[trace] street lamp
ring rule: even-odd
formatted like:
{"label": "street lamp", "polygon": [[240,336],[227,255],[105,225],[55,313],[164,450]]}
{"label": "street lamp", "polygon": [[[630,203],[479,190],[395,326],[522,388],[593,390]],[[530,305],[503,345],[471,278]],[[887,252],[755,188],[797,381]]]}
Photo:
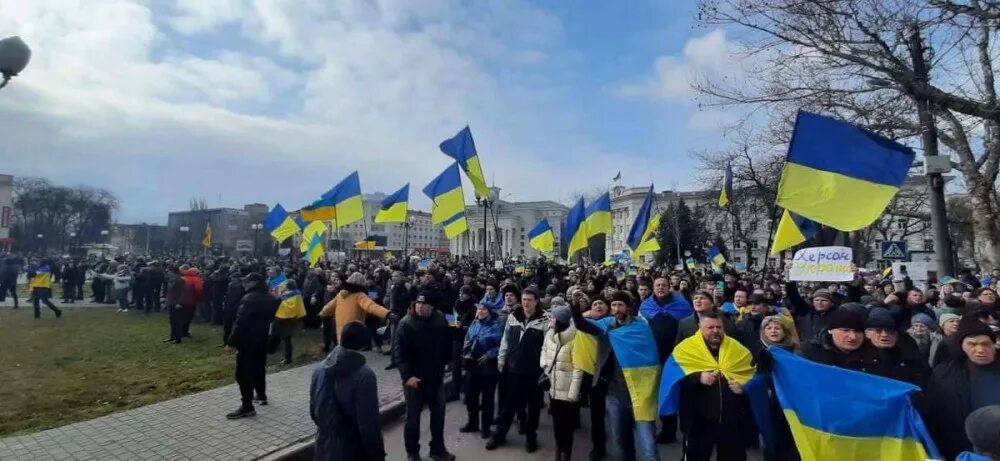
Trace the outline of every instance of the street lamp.
{"label": "street lamp", "polygon": [[255,258],[257,256],[258,238],[259,233],[263,229],[263,225],[260,223],[251,223],[251,228],[254,232],[254,245],[253,254]]}
{"label": "street lamp", "polygon": [[404,260],[408,261],[408,236],[409,228],[416,222],[415,217],[409,216],[407,221],[404,221],[403,225],[404,229],[404,245],[403,256]]}
{"label": "street lamp", "polygon": [[483,246],[483,260],[488,261],[491,259],[487,257],[489,251],[493,248],[486,249],[492,246],[489,238],[487,225],[488,219],[488,211],[493,205],[496,202],[488,197],[480,197],[476,196],[476,202],[477,206],[481,206],[483,209],[483,229],[484,233]]}
{"label": "street lamp", "polygon": [[187,226],[180,226],[179,230],[184,236],[183,241],[182,252],[182,256],[186,256],[186,251],[188,244],[188,240],[190,228]]}
{"label": "street lamp", "polygon": [[2,80],[0,80],[0,88],[5,87],[11,78],[18,75],[27,65],[31,57],[31,50],[19,37],[14,36],[0,40],[0,76],[2,76]]}

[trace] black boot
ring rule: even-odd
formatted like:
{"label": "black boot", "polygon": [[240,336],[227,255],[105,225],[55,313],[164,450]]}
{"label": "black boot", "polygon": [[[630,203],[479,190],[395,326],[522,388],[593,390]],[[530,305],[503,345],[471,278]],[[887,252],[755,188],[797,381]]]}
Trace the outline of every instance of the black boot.
{"label": "black boot", "polygon": [[460,428],[458,432],[465,433],[470,433],[479,431],[478,417],[475,413],[469,412],[468,417],[467,423]]}
{"label": "black boot", "polygon": [[226,418],[232,420],[256,416],[255,409],[251,406],[249,407],[245,406],[241,406],[240,408],[233,412],[226,415]]}
{"label": "black boot", "polygon": [[499,447],[505,444],[505,438],[499,437],[495,433],[489,440],[485,446],[486,450],[494,450]]}
{"label": "black boot", "polygon": [[536,436],[532,436],[528,435],[527,440],[525,448],[527,453],[534,453],[539,447]]}

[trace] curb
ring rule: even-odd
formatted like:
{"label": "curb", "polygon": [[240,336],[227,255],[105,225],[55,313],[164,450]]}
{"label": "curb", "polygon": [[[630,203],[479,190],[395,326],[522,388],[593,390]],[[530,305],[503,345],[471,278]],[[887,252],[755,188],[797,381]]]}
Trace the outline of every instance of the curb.
{"label": "curb", "polygon": [[[256,458],[256,460],[263,461],[308,461],[313,459],[313,452],[315,440],[315,433],[305,438],[297,440],[290,445],[286,447],[263,456]],[[387,425],[403,418],[405,414],[406,405],[405,400],[401,394],[399,398],[389,402],[379,408],[379,415],[380,423],[383,428]],[[450,386],[452,382],[449,374],[442,385]]]}

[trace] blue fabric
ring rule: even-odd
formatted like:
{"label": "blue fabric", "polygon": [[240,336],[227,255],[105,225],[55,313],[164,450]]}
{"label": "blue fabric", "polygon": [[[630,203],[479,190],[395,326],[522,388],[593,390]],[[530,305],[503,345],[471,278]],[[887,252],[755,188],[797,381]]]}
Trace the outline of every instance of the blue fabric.
{"label": "blue fabric", "polygon": [[652,215],[652,205],[654,194],[653,185],[651,185],[641,206],[628,235],[626,243],[633,251],[642,243],[642,238],[645,234],[647,230],[646,228]]}
{"label": "blue fabric", "polygon": [[955,461],[992,461],[992,459],[975,453],[969,452],[961,452]]}
{"label": "blue fabric", "polygon": [[501,335],[500,326],[496,316],[492,316],[485,321],[478,319],[474,320],[468,329],[465,340],[466,347],[471,347],[474,343],[477,350],[484,351],[484,355],[490,359],[494,359],[498,357],[498,351],[501,339]]}
{"label": "blue fabric", "polygon": [[495,313],[499,311],[503,307],[504,301],[504,295],[498,291],[496,295],[493,299],[490,299],[489,295],[486,293],[480,301],[480,303],[486,306]]}
{"label": "blue fabric", "polygon": [[671,292],[669,300],[664,304],[660,304],[655,300],[655,296],[650,296],[644,300],[640,306],[639,311],[642,316],[648,319],[652,319],[662,315],[670,315],[679,320],[686,318],[694,313],[693,308],[687,300],[677,292]]}

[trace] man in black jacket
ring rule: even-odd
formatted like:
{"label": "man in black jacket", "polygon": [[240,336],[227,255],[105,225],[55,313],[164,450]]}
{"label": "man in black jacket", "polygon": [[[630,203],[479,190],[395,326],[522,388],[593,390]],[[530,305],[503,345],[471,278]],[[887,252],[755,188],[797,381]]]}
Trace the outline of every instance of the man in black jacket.
{"label": "man in black jacket", "polygon": [[14,309],[18,309],[17,284],[18,273],[20,272],[20,266],[17,259],[12,256],[8,256],[4,261],[2,266],[0,266],[0,302],[3,302],[8,294],[12,296]]}
{"label": "man in black jacket", "polygon": [[366,364],[365,358],[359,351],[370,346],[368,330],[363,323],[355,321],[346,324],[342,330],[340,343],[314,371],[310,391],[310,415],[317,426],[314,461],[383,461],[386,457],[379,418],[379,401],[376,375]]}
{"label": "man in black jacket", "polygon": [[243,281],[246,294],[242,299],[235,318],[232,332],[226,343],[237,350],[236,365],[236,380],[240,388],[242,404],[238,410],[226,415],[228,419],[237,419],[256,415],[253,404],[255,389],[261,405],[266,405],[265,380],[268,336],[271,322],[277,309],[279,301],[269,293],[263,276],[257,273],[250,273]]}
{"label": "man in black jacket", "polygon": [[444,366],[450,361],[451,347],[451,335],[443,313],[430,303],[425,293],[420,293],[415,301],[413,310],[400,321],[394,339],[392,348],[404,387],[404,396],[406,403],[406,418],[404,437],[408,461],[420,461],[420,415],[425,405],[430,409],[430,458],[435,461],[451,461],[456,458],[446,450],[443,439],[445,411]]}
{"label": "man in black jacket", "polygon": [[[387,305],[391,313],[395,315],[389,317],[388,324],[389,334],[390,338],[394,338],[399,322],[407,313],[410,306],[411,299],[411,289],[407,287],[407,283],[404,273],[400,271],[394,271],[392,275],[391,282],[387,297],[388,299]],[[396,368],[396,364],[395,341],[390,340],[390,363],[386,367],[387,370]]]}
{"label": "man in black jacket", "polygon": [[233,325],[242,299],[245,293],[242,281],[241,281],[239,272],[234,272],[230,274],[230,281],[226,289],[223,313],[223,341],[221,347],[225,347],[231,334]]}

